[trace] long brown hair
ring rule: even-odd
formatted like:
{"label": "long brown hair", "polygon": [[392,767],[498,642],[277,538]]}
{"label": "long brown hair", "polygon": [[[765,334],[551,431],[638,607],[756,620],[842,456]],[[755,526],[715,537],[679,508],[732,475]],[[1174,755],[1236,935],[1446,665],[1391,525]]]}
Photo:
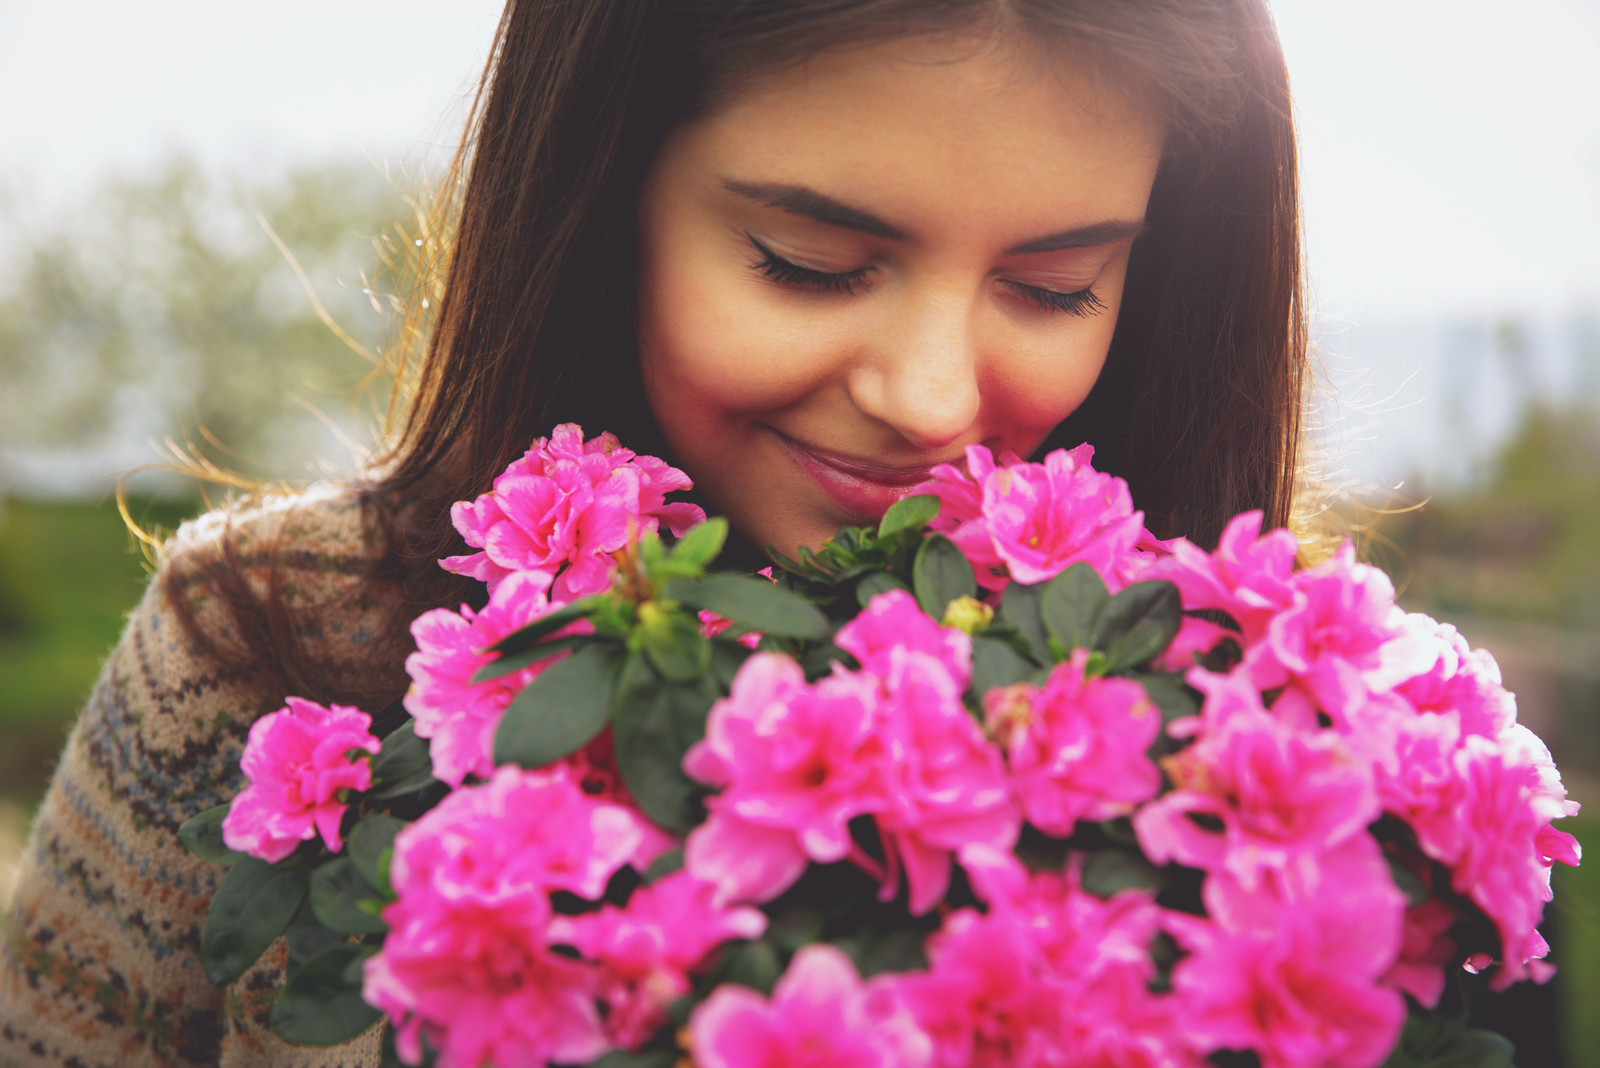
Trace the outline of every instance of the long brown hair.
{"label": "long brown hair", "polygon": [[[636,450],[667,454],[639,382],[635,325],[635,206],[647,168],[669,132],[753,78],[833,48],[923,32],[1019,32],[1047,47],[1064,47],[1159,110],[1170,131],[1103,374],[1087,400],[1051,435],[1044,448],[1094,443],[1097,466],[1127,479],[1154,532],[1213,544],[1228,516],[1259,507],[1273,526],[1288,521],[1296,480],[1306,358],[1295,147],[1282,52],[1264,0],[508,0],[442,203],[455,228],[423,357],[404,371],[410,398],[401,426],[362,492],[371,519],[391,547],[384,578],[406,589],[394,626],[401,629],[420,609],[462,598],[464,589],[432,563],[449,547],[448,504],[481,493],[501,469],[559,421],[614,431]],[[206,570],[289,692],[351,699],[356,688],[397,696],[405,683],[398,664],[375,664],[373,679],[321,678],[272,586],[257,595],[225,555]]]}

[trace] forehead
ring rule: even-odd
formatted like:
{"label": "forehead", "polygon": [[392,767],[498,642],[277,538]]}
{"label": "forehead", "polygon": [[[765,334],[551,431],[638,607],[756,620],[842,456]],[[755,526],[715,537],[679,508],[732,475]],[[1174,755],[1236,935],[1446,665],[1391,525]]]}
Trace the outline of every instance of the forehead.
{"label": "forehead", "polygon": [[913,234],[931,237],[960,219],[968,228],[984,220],[1023,231],[1141,216],[1162,148],[1162,132],[1152,113],[1137,98],[1075,64],[1070,54],[1047,56],[1025,42],[929,36],[829,52],[751,85],[678,134],[667,150],[682,166],[720,180],[757,180],[806,186],[873,211]]}

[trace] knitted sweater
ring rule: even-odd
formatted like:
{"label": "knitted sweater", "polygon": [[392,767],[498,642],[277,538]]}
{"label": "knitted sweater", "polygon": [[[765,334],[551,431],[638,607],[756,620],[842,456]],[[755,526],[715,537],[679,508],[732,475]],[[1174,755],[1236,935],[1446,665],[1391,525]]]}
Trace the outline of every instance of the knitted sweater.
{"label": "knitted sweater", "polygon": [[[229,800],[244,784],[238,764],[251,722],[278,706],[282,694],[262,692],[264,683],[196,647],[184,633],[158,573],[128,623],[67,743],[27,847],[0,951],[0,1067],[119,1068],[220,1065],[230,1068],[355,1068],[379,1063],[381,1023],[351,1043],[327,1049],[290,1047],[269,1033],[266,1016],[283,981],[287,954],[281,938],[256,967],[225,991],[205,980],[198,951],[209,903],[224,871],[192,857],[177,841],[176,829],[192,815]],[[382,550],[364,531],[356,501],[337,487],[324,487],[232,516],[247,579],[263,590],[269,556],[264,547],[275,539],[288,603],[310,629],[309,650],[336,667],[374,655],[384,616],[397,604],[393,588],[364,580]],[[214,512],[183,527],[168,546],[163,568],[216,551],[227,517]],[[183,587],[204,633],[233,638],[231,613],[197,580]]]}

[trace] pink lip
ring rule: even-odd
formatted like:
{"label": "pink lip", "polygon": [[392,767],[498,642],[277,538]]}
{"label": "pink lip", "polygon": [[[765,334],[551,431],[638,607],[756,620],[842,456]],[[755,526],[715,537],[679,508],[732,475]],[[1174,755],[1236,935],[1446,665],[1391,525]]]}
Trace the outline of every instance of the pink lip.
{"label": "pink lip", "polygon": [[931,464],[903,467],[881,465],[802,444],[775,430],[774,434],[804,472],[836,503],[851,516],[867,521],[876,521],[896,502],[931,480]]}

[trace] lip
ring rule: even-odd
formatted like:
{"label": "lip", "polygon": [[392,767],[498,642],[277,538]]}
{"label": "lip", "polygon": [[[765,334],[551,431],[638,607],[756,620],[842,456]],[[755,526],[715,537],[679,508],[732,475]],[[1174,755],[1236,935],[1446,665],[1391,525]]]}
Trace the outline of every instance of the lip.
{"label": "lip", "polygon": [[927,464],[908,466],[883,465],[803,444],[769,427],[775,436],[798,465],[830,498],[852,517],[875,523],[896,502],[932,480],[931,469],[939,463],[958,462],[942,460]]}

